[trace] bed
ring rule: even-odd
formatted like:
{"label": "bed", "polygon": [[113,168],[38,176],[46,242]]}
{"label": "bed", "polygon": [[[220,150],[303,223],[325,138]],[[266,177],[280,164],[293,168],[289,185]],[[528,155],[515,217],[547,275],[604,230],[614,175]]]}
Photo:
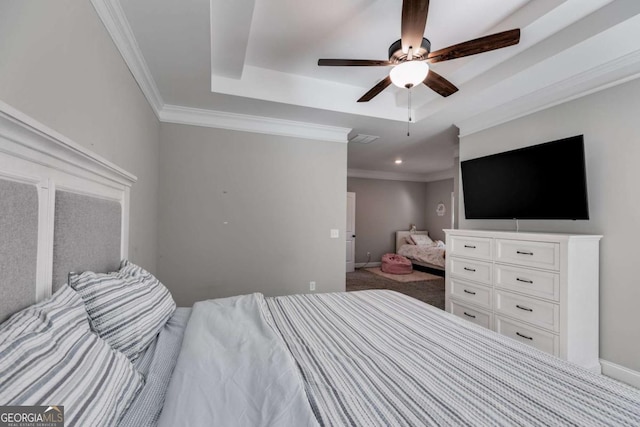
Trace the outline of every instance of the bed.
{"label": "bed", "polygon": [[[257,294],[195,304],[160,419],[160,426],[187,425],[259,425],[359,425],[363,426],[416,425],[594,425],[631,426],[640,423],[640,392],[604,377],[472,324],[414,299],[392,291],[377,290],[348,293],[301,295],[267,298]],[[223,317],[251,326],[241,329],[225,324],[221,331],[211,332]],[[206,342],[201,337],[212,335]],[[242,402],[239,408],[232,402]]]}
{"label": "bed", "polygon": [[[117,320],[116,310],[91,305],[98,294],[114,303],[121,303],[117,293],[134,285],[117,274],[126,272],[128,280],[139,280],[143,290],[152,282],[158,292],[165,288],[152,275],[126,261],[128,229],[128,195],[135,178],[30,119],[0,104],[0,227],[7,237],[0,245],[0,321],[7,319],[0,326],[0,405],[43,405],[42,410],[64,411],[66,426],[143,426],[210,425],[259,426],[568,425],[640,426],[640,391],[547,354],[398,293],[384,290],[266,297],[259,293],[199,302],[188,308],[152,303],[137,305],[124,300],[120,305],[129,311],[110,332],[126,333],[139,313],[153,316],[162,309],[159,326],[129,358],[131,349],[101,330],[107,323],[95,322],[95,315]],[[94,293],[85,299],[83,278],[94,278]],[[112,282],[124,285],[112,293]],[[136,334],[135,345],[143,342],[142,335]]]}
{"label": "bed", "polygon": [[410,259],[413,264],[428,270],[432,270],[437,273],[443,274],[445,269],[445,260],[446,248],[443,242],[439,241],[432,241],[434,243],[417,245],[408,243],[408,239],[412,236],[428,236],[428,231],[396,231],[396,253]]}

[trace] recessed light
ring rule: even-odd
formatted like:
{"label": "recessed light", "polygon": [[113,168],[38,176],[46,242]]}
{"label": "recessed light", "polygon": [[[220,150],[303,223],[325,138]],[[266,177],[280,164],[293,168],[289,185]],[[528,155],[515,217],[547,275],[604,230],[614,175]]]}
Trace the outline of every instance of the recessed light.
{"label": "recessed light", "polygon": [[395,164],[402,164],[403,161],[401,159],[397,159],[396,161],[395,159]]}

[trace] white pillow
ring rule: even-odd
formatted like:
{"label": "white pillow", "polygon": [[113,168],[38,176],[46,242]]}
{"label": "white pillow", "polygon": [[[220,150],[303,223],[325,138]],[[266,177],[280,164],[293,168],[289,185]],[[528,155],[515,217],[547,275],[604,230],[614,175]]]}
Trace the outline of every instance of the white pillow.
{"label": "white pillow", "polygon": [[427,235],[424,235],[415,234],[411,235],[411,237],[412,241],[413,240],[416,245],[431,245],[433,242],[431,238]]}
{"label": "white pillow", "polygon": [[18,312],[0,326],[0,405],[20,406],[25,405],[47,406],[52,405],[63,406],[65,426],[113,426],[117,424],[144,384],[143,378],[124,355],[112,349],[107,343],[91,332],[82,298],[66,284],[49,299]]}

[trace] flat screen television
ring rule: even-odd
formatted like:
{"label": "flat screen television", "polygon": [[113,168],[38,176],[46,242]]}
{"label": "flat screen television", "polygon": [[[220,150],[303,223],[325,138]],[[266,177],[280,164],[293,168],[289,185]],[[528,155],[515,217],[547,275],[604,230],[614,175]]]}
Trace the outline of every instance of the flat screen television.
{"label": "flat screen television", "polygon": [[573,137],[461,162],[461,169],[466,219],[589,219],[584,144],[583,135]]}

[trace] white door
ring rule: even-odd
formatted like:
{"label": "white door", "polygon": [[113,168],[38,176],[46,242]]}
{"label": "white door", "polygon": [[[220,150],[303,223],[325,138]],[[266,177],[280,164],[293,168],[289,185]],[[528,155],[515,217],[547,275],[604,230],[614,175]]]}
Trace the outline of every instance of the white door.
{"label": "white door", "polygon": [[347,206],[346,237],[346,272],[353,272],[355,268],[355,202],[356,194],[348,192],[347,195]]}

